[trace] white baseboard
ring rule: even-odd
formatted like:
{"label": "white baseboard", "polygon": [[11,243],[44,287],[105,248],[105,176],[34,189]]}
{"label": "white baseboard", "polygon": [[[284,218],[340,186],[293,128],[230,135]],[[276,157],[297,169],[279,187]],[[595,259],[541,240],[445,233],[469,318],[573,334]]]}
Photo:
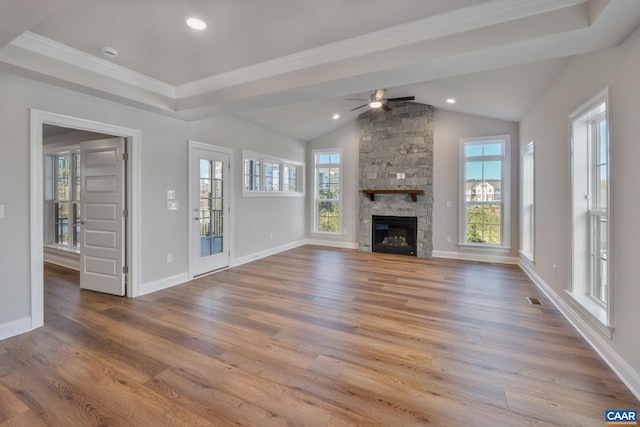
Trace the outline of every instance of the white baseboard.
{"label": "white baseboard", "polygon": [[32,320],[30,316],[20,319],[1,324],[0,325],[0,340],[8,338],[24,333],[28,332],[32,330]]}
{"label": "white baseboard", "polygon": [[519,259],[515,257],[511,257],[497,254],[489,254],[467,253],[433,250],[433,257],[440,258],[445,258],[463,260],[480,262],[508,264],[519,265]]}
{"label": "white baseboard", "polygon": [[520,266],[536,285],[591,346],[638,399],[640,401],[640,374],[636,371],[610,346],[608,342],[604,339],[565,301],[528,265],[523,262]]}
{"label": "white baseboard", "polygon": [[43,260],[46,262],[64,267],[70,269],[77,271],[80,271],[80,255],[75,253],[66,253],[63,251],[52,249],[45,247],[43,253]]}
{"label": "white baseboard", "polygon": [[350,242],[334,241],[329,240],[313,239],[306,239],[304,244],[323,246],[339,248],[348,249],[359,249],[359,243]]}
{"label": "white baseboard", "polygon": [[169,288],[189,281],[189,274],[185,272],[178,275],[173,276],[157,280],[152,282],[142,283],[139,288],[139,292],[138,295],[134,295],[134,297],[145,295],[154,292]]}
{"label": "white baseboard", "polygon": [[307,243],[303,240],[298,241],[275,247],[262,251],[238,258],[232,259],[230,267],[234,267],[242,265],[259,259],[302,246]]}

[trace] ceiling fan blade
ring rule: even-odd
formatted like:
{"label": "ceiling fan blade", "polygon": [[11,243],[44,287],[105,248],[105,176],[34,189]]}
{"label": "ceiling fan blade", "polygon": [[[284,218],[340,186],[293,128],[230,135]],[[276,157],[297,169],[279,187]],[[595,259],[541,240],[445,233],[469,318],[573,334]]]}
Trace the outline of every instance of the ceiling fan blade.
{"label": "ceiling fan blade", "polygon": [[374,93],[373,97],[377,100],[381,100],[383,98],[386,91],[386,89],[379,89]]}
{"label": "ceiling fan blade", "polygon": [[358,109],[368,106],[368,104],[364,104],[360,106],[352,109],[350,111],[358,110]]}
{"label": "ceiling fan blade", "polygon": [[405,97],[389,98],[388,97],[387,101],[411,101],[415,100],[415,96],[409,96]]}
{"label": "ceiling fan blade", "polygon": [[392,108],[390,107],[385,103],[382,104],[382,109],[387,112],[392,110]]}

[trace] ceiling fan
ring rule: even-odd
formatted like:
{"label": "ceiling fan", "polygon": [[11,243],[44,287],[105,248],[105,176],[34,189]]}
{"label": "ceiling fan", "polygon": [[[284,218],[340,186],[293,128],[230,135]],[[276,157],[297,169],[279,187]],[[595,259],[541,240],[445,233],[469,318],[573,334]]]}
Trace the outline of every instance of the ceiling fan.
{"label": "ceiling fan", "polygon": [[415,100],[415,96],[400,97],[394,98],[390,98],[384,99],[384,95],[387,89],[379,89],[372,93],[369,100],[363,99],[347,99],[350,100],[366,101],[367,103],[352,109],[349,111],[353,111],[367,106],[372,109],[376,109],[381,108],[385,111],[390,111],[391,107],[387,105],[388,102],[401,101],[411,101]]}

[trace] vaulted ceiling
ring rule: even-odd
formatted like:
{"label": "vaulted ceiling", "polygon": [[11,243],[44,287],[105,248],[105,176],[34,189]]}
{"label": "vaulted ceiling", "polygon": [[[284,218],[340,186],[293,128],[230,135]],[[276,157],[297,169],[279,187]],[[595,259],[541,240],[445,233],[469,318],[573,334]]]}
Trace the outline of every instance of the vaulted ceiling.
{"label": "vaulted ceiling", "polygon": [[[360,104],[344,98],[367,98],[376,88],[388,88],[388,97],[415,95],[417,101],[461,112],[517,122],[573,55],[616,46],[640,25],[640,3],[632,0],[248,0],[3,0],[0,4],[0,69],[137,107],[188,120],[230,114],[308,141],[356,117],[360,111],[349,111]],[[208,23],[207,29],[197,33],[183,24],[186,17],[196,15]],[[119,51],[118,58],[106,59],[99,51],[106,45]],[[449,96],[457,99],[455,106],[444,102]],[[343,117],[332,121],[332,114],[339,113]]]}

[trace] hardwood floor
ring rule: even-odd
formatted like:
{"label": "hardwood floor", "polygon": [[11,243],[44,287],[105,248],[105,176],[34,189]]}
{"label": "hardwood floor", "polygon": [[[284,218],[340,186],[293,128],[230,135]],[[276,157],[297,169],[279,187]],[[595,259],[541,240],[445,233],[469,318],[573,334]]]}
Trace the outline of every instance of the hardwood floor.
{"label": "hardwood floor", "polygon": [[[45,270],[45,326],[38,330],[0,342],[0,426],[351,426],[604,426],[604,409],[640,409],[639,402],[517,267],[440,260],[429,260],[306,246],[136,299],[121,298],[77,290],[77,273],[49,265]],[[529,305],[527,296],[540,298],[544,306]]]}

